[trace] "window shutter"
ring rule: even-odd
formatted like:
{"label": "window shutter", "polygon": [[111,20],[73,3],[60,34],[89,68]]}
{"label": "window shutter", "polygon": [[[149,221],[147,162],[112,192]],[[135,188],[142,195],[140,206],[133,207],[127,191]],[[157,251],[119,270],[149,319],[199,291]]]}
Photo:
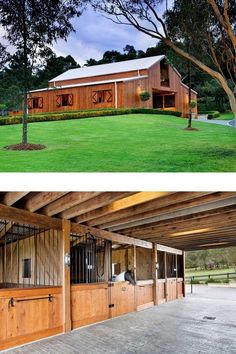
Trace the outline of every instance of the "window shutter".
{"label": "window shutter", "polygon": [[43,108],[43,98],[41,97],[39,97],[38,102],[38,106],[39,108]]}
{"label": "window shutter", "polygon": [[61,107],[62,103],[62,99],[61,95],[58,95],[56,99],[56,103],[57,107]]}
{"label": "window shutter", "polygon": [[31,110],[33,108],[32,105],[33,102],[31,101],[33,101],[32,98],[29,98],[28,101],[28,109]]}
{"label": "window shutter", "polygon": [[98,93],[97,92],[93,92],[92,99],[92,101],[95,105],[98,101]]}
{"label": "window shutter", "polygon": [[69,106],[73,106],[73,94],[69,94],[68,97],[68,104]]}
{"label": "window shutter", "polygon": [[113,98],[112,91],[111,90],[107,90],[106,93],[106,102],[110,103],[111,101],[112,103]]}

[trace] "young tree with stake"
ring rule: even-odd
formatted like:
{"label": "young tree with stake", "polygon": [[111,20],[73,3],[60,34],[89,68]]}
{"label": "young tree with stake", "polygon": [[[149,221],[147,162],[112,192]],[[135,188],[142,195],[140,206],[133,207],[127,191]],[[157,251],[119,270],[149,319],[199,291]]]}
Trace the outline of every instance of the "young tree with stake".
{"label": "young tree with stake", "polygon": [[23,58],[23,115],[22,122],[23,124],[21,149],[28,149],[27,118],[27,111],[29,83],[29,74],[33,67],[40,57],[44,56],[45,49],[58,39],[66,39],[70,32],[74,30],[70,20],[76,16],[80,16],[82,8],[81,4],[81,0],[0,0],[0,25],[5,29],[5,37],[11,45],[13,45]]}

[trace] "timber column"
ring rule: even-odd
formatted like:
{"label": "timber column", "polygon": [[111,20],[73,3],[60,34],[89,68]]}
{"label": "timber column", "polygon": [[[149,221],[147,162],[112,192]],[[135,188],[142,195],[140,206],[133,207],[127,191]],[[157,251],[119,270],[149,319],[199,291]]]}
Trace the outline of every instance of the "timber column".
{"label": "timber column", "polygon": [[71,331],[71,292],[70,285],[71,287],[70,280],[70,236],[71,226],[70,221],[63,219],[62,222],[62,269],[63,285],[62,283],[63,289],[63,306],[64,332],[68,332]]}
{"label": "timber column", "polygon": [[158,262],[157,255],[157,244],[155,243],[153,243],[152,254],[152,277],[154,281],[153,287],[154,305],[158,305],[158,280],[157,282],[158,277],[157,266]]}

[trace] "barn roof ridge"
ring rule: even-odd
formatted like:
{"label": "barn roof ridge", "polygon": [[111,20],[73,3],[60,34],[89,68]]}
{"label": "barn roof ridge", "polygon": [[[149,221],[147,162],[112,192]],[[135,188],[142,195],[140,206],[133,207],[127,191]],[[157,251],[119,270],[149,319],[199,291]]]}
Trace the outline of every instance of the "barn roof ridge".
{"label": "barn roof ridge", "polygon": [[149,57],[143,58],[130,60],[112,63],[103,64],[91,66],[85,66],[81,68],[70,69],[54,78],[49,81],[50,82],[69,80],[82,78],[96,76],[107,75],[116,73],[120,73],[129,71],[142,70],[150,68],[151,66],[165,58],[165,55],[160,55],[158,56]]}

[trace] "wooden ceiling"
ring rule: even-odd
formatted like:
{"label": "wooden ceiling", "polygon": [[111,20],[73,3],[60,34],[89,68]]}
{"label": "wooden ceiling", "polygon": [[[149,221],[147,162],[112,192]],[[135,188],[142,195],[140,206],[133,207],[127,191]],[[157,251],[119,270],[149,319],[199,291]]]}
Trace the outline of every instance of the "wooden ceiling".
{"label": "wooden ceiling", "polygon": [[194,250],[210,248],[236,246],[236,192],[108,192],[0,192],[0,204],[6,205],[51,217],[70,220],[74,222],[101,230],[105,230],[122,235],[147,241],[157,242],[159,244],[184,250]]}

